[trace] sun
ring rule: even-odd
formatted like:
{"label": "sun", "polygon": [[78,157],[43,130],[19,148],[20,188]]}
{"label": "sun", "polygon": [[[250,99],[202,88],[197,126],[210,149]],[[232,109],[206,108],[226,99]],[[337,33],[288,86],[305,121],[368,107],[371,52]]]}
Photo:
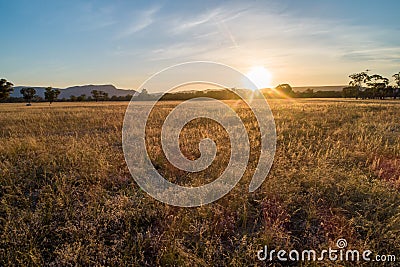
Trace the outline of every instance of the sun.
{"label": "sun", "polygon": [[271,88],[272,76],[271,72],[266,69],[265,67],[261,66],[255,66],[250,69],[250,70],[246,75],[257,87],[259,89],[267,88]]}

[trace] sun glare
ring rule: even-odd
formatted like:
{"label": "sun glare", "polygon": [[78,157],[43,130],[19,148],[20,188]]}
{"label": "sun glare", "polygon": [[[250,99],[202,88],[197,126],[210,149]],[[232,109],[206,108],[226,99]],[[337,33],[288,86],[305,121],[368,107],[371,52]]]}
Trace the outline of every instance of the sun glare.
{"label": "sun glare", "polygon": [[246,75],[257,87],[258,89],[269,88],[271,87],[272,76],[271,72],[266,69],[265,67],[261,66],[255,66],[250,69],[250,70]]}

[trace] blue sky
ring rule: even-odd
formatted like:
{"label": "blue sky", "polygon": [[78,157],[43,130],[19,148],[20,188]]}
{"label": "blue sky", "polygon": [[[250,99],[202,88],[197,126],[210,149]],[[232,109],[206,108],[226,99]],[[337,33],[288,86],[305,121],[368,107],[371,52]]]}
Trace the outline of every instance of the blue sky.
{"label": "blue sky", "polygon": [[245,73],[254,66],[265,66],[272,74],[272,84],[289,83],[294,86],[311,85],[339,85],[348,83],[348,74],[368,69],[388,77],[400,70],[400,1],[284,1],[83,1],[12,1],[0,0],[1,19],[0,28],[3,37],[0,43],[0,75],[18,85],[65,87],[82,84],[113,84],[121,88],[136,88],[150,75],[173,64],[196,60],[214,61],[233,66]]}

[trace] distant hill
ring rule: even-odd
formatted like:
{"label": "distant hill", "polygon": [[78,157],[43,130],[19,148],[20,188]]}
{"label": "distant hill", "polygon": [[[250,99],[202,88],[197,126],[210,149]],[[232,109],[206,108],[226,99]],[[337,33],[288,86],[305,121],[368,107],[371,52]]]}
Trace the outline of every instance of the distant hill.
{"label": "distant hill", "polygon": [[[65,88],[56,88],[61,91],[59,99],[65,98],[69,99],[71,95],[78,96],[84,94],[87,96],[91,96],[91,91],[94,90],[103,91],[108,93],[109,97],[114,96],[112,95],[119,96],[125,96],[129,94],[134,95],[138,92],[136,90],[128,89],[130,90],[123,89],[119,89],[112,85],[84,85],[82,86],[76,86]],[[28,86],[14,86],[14,92],[9,96],[14,97],[22,97],[20,90],[25,87],[30,87]],[[36,89],[36,94],[40,97],[44,98],[45,87],[32,87]]]}

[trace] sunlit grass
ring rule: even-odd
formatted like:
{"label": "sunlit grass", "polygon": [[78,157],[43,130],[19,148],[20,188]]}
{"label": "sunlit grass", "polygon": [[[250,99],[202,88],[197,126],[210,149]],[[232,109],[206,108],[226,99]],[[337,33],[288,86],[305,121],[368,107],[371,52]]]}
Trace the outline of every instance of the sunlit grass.
{"label": "sunlit grass", "polygon": [[[197,208],[177,208],[160,203],[141,191],[131,177],[124,160],[121,139],[121,129],[127,102],[34,104],[31,108],[20,104],[0,104],[0,265],[120,265],[155,266],[159,265],[236,266],[263,265],[256,259],[256,251],[266,245],[275,249],[324,249],[330,246],[339,238],[345,238],[352,249],[369,249],[377,253],[400,255],[400,185],[400,126],[399,113],[400,103],[395,101],[297,100],[269,100],[276,121],[278,142],[274,163],[268,178],[256,192],[248,194],[248,183],[255,165],[254,154],[244,178],[227,196],[212,204]],[[210,171],[190,177],[173,169],[164,168],[161,148],[153,146],[152,155],[163,172],[179,183],[201,184],[212,179],[226,165],[226,158],[220,157]],[[196,140],[215,130],[214,137],[225,147],[222,130],[217,125],[193,123],[181,134],[194,137],[182,140],[188,156],[196,157]],[[247,108],[236,103],[236,111],[244,116],[248,129],[254,126]],[[177,103],[164,101],[155,108],[155,115],[164,114]],[[149,135],[156,135],[159,129],[150,128]],[[253,145],[257,143],[257,136],[250,136]]]}

